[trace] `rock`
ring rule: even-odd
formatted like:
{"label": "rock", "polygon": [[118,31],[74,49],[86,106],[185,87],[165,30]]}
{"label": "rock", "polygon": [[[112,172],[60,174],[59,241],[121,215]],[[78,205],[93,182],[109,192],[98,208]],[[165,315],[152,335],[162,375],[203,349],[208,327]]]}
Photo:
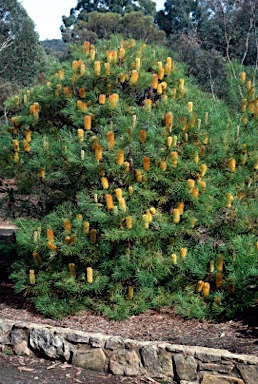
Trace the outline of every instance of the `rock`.
{"label": "rock", "polygon": [[202,348],[198,348],[198,349],[195,353],[195,357],[205,363],[217,362],[221,362],[221,353],[218,349],[216,352],[217,353],[213,353],[207,348],[206,348],[202,350]]}
{"label": "rock", "polygon": [[77,344],[79,343],[82,344],[88,344],[89,342],[89,335],[85,334],[84,332],[78,331],[74,331],[72,332],[71,332],[66,335],[65,334],[65,339],[70,342]]}
{"label": "rock", "polygon": [[31,328],[29,340],[29,344],[33,349],[42,353],[49,357],[54,359],[63,358],[68,361],[70,357],[70,347],[68,343],[64,339],[61,335],[58,335],[54,329],[50,329],[42,328],[43,329],[35,328]]}
{"label": "rock", "polygon": [[202,371],[210,371],[222,373],[229,373],[233,370],[234,366],[233,364],[220,364],[204,363],[200,363],[199,366],[199,370]]}
{"label": "rock", "polygon": [[103,372],[105,370],[106,358],[105,354],[101,348],[94,348],[90,349],[80,350],[75,350],[73,354],[72,360],[72,364],[85,369],[89,369],[95,371]]}
{"label": "rock", "polygon": [[91,336],[90,335],[89,341],[90,345],[95,348],[99,348],[103,346],[105,341],[106,341],[107,337],[101,334],[95,334]]}
{"label": "rock", "polygon": [[12,322],[8,322],[3,320],[0,320],[0,338],[4,336],[6,336],[10,333],[12,329],[14,324]]}
{"label": "rock", "polygon": [[140,359],[137,354],[134,350],[127,350],[121,349],[123,350],[114,351],[110,356],[109,369],[112,374],[117,375],[135,376],[144,374],[145,372],[142,366]]}
{"label": "rock", "polygon": [[27,337],[26,333],[22,330],[20,329],[16,329],[11,332],[9,336],[10,343],[14,345],[15,344],[23,342],[24,340],[27,341]]}
{"label": "rock", "polygon": [[23,340],[22,342],[16,344],[15,343],[13,347],[13,351],[16,355],[25,356],[30,356],[31,354],[31,352],[27,345],[27,341]]}
{"label": "rock", "polygon": [[120,349],[124,348],[124,340],[120,337],[111,337],[106,341],[105,348],[105,349],[116,350],[116,349]]}
{"label": "rock", "polygon": [[241,375],[245,382],[245,384],[257,384],[258,382],[258,367],[256,366],[247,365],[241,364],[237,364],[237,367]]}
{"label": "rock", "polygon": [[166,377],[173,378],[174,374],[173,369],[172,358],[172,354],[164,349],[152,344],[141,347],[140,352],[142,359],[144,368],[145,368],[148,375],[154,377],[158,378],[162,378]]}
{"label": "rock", "polygon": [[181,354],[177,354],[179,355],[174,355],[173,358],[175,364],[176,370],[176,372],[180,380],[191,381],[195,381],[197,378],[197,363],[193,356],[185,356]]}
{"label": "rock", "polygon": [[201,382],[203,384],[245,384],[243,380],[235,377],[225,376],[217,375],[213,375],[204,373],[203,376],[203,378]]}

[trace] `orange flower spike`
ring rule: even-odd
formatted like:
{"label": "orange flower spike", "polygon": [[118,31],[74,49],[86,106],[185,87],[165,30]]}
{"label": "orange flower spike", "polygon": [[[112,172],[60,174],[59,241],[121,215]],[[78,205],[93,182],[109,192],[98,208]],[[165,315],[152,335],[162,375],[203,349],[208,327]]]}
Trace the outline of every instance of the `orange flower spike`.
{"label": "orange flower spike", "polygon": [[69,219],[65,219],[64,222],[64,226],[65,232],[69,234],[70,232],[71,234],[71,223]]}
{"label": "orange flower spike", "polygon": [[160,162],[160,166],[159,167],[162,171],[166,171],[167,167],[167,163],[166,160],[161,160]]}
{"label": "orange flower spike", "polygon": [[179,209],[179,213],[181,216],[184,212],[184,202],[178,202],[176,207]]}
{"label": "orange flower spike", "polygon": [[100,144],[95,144],[95,157],[97,161],[100,161],[102,158],[102,148]]}
{"label": "orange flower spike", "polygon": [[119,52],[119,56],[121,60],[123,60],[125,56],[125,49],[122,47],[120,47]]}
{"label": "orange flower spike", "polygon": [[110,194],[108,194],[105,196],[106,200],[106,205],[108,210],[112,210],[114,209],[114,205],[112,195]]}
{"label": "orange flower spike", "polygon": [[217,289],[222,287],[223,283],[223,274],[220,272],[219,271],[216,275],[216,287]]}
{"label": "orange flower spike", "polygon": [[143,159],[143,167],[145,171],[149,171],[150,169],[150,158],[147,156],[146,155]]}
{"label": "orange flower spike", "polygon": [[90,51],[90,42],[89,41],[85,41],[83,45],[83,48],[84,54],[88,55]]}
{"label": "orange flower spike", "polygon": [[125,73],[121,73],[120,76],[120,82],[123,83],[126,81],[126,74]]}
{"label": "orange flower spike", "polygon": [[25,137],[28,144],[29,143],[31,142],[31,133],[30,129],[26,129],[25,133]]}
{"label": "orange flower spike", "polygon": [[117,165],[122,165],[124,162],[124,152],[123,150],[119,150],[117,154]]}
{"label": "orange flower spike", "polygon": [[108,189],[109,187],[108,179],[106,177],[102,177],[101,180],[102,185],[103,189]]}
{"label": "orange flower spike", "polygon": [[17,139],[16,139],[14,140],[13,141],[13,148],[14,152],[19,152],[20,148],[19,147],[19,143]]}
{"label": "orange flower spike", "polygon": [[158,78],[158,74],[153,74],[152,87],[153,89],[157,89],[159,77]]}
{"label": "orange flower spike", "polygon": [[177,255],[176,254],[172,254],[171,257],[173,266],[174,265],[178,264],[177,263]]}
{"label": "orange flower spike", "polygon": [[233,158],[232,157],[229,161],[229,167],[231,171],[231,172],[235,172],[236,166],[236,160]]}
{"label": "orange flower spike", "polygon": [[195,185],[195,181],[192,179],[188,179],[187,181],[187,185],[189,189],[192,189]]}
{"label": "orange flower spike", "polygon": [[79,63],[77,60],[74,60],[72,63],[72,68],[74,71],[78,71],[76,70],[78,69],[80,64]]}
{"label": "orange flower spike", "polygon": [[173,168],[174,167],[176,167],[178,159],[178,152],[176,151],[172,151],[170,157],[171,155],[171,160]]}
{"label": "orange flower spike", "polygon": [[207,282],[205,282],[203,286],[203,295],[204,297],[208,297],[210,292],[210,284]]}
{"label": "orange flower spike", "polygon": [[39,176],[39,177],[42,182],[45,178],[45,169],[41,167],[40,169]]}
{"label": "orange flower spike", "polygon": [[86,97],[86,93],[85,88],[80,88],[79,90],[79,94],[80,98],[85,98]]}
{"label": "orange flower spike", "polygon": [[140,132],[139,139],[141,143],[144,143],[145,142],[147,137],[147,133],[146,130],[141,130]]}
{"label": "orange flower spike", "polygon": [[167,112],[165,118],[165,126],[168,131],[171,132],[172,128],[173,120],[173,116],[172,112]]}
{"label": "orange flower spike", "polygon": [[222,270],[223,272],[223,258],[220,258],[217,262],[217,270],[221,272]]}
{"label": "orange flower spike", "polygon": [[92,60],[92,62],[95,58],[95,56],[96,52],[94,47],[92,46],[91,45],[90,52],[90,60]]}
{"label": "orange flower spike", "polygon": [[94,64],[94,71],[96,76],[99,77],[100,75],[101,68],[100,61],[95,61]]}
{"label": "orange flower spike", "polygon": [[130,171],[130,163],[126,161],[123,163],[125,171],[128,172]]}
{"label": "orange flower spike", "polygon": [[54,234],[52,229],[50,228],[48,229],[47,230],[47,237],[49,241],[49,242],[53,243],[54,241]]}
{"label": "orange flower spike", "polygon": [[100,94],[99,97],[99,104],[104,105],[106,101],[106,96],[104,94]]}
{"label": "orange flower spike", "polygon": [[128,286],[128,295],[129,299],[132,299],[134,295],[134,287],[132,286]]}
{"label": "orange flower spike", "polygon": [[135,173],[136,178],[137,182],[142,182],[143,177],[141,171],[142,170],[136,170]]}
{"label": "orange flower spike", "polygon": [[84,116],[84,126],[85,130],[91,130],[91,115],[86,115],[88,116]]}
{"label": "orange flower spike", "polygon": [[108,131],[107,133],[108,149],[110,150],[114,147],[115,143],[114,132],[112,131]]}
{"label": "orange flower spike", "polygon": [[33,252],[33,258],[36,265],[40,265],[41,263],[41,259],[39,254],[37,253],[39,252]]}

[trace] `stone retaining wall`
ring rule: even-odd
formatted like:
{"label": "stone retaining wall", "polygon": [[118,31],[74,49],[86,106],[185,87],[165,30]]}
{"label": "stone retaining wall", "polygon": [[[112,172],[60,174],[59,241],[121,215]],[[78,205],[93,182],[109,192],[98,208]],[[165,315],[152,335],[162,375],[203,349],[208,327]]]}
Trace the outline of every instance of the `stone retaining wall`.
{"label": "stone retaining wall", "polygon": [[224,350],[176,345],[163,342],[151,342],[130,340],[117,336],[107,336],[100,334],[87,333],[75,330],[19,321],[0,320],[0,351],[5,352],[12,352],[18,355],[35,356],[64,361],[80,367],[101,372],[109,372],[115,375],[136,376],[147,376],[151,378],[166,380],[171,383],[186,384],[258,384],[258,357],[250,355],[240,355]]}

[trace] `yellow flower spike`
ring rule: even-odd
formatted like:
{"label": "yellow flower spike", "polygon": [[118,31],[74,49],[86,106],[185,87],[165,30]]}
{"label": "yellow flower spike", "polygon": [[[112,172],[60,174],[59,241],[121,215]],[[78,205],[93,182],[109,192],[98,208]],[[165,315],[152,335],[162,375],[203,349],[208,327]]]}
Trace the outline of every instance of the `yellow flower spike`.
{"label": "yellow flower spike", "polygon": [[84,54],[88,55],[90,51],[90,42],[88,41],[84,41],[83,48]]}
{"label": "yellow flower spike", "polygon": [[135,68],[138,72],[141,66],[141,60],[138,56],[135,60]]}
{"label": "yellow flower spike", "polygon": [[93,271],[91,267],[87,267],[86,272],[87,277],[87,281],[90,285],[93,281]]}
{"label": "yellow flower spike", "polygon": [[106,205],[108,210],[113,210],[114,208],[113,198],[111,194],[107,194],[105,197],[106,199]]}
{"label": "yellow flower spike", "polygon": [[150,224],[149,219],[147,214],[143,214],[142,217],[144,224],[144,228],[147,229],[149,228],[149,222]]}
{"label": "yellow flower spike", "polygon": [[108,179],[106,177],[102,177],[101,180],[102,185],[103,189],[108,189],[109,187]]}
{"label": "yellow flower spike", "polygon": [[229,208],[232,206],[232,203],[234,199],[233,195],[230,193],[228,193],[227,196],[227,200],[226,207]]}
{"label": "yellow flower spike", "polygon": [[63,223],[64,223],[64,226],[65,232],[69,234],[70,232],[71,234],[71,223],[69,219],[65,219]]}
{"label": "yellow flower spike", "polygon": [[122,189],[120,188],[119,188],[115,189],[115,191],[116,197],[118,201],[122,198],[123,198],[123,196]]}
{"label": "yellow flower spike", "polygon": [[126,227],[129,229],[133,228],[132,227],[132,217],[131,216],[127,216],[126,219]]}
{"label": "yellow flower spike", "polygon": [[105,70],[105,72],[106,76],[110,76],[110,63],[106,63],[104,64]]}
{"label": "yellow flower spike", "polygon": [[90,52],[90,60],[94,61],[93,60],[95,59],[95,53],[96,55],[95,47],[94,49],[91,45]]}
{"label": "yellow flower spike", "polygon": [[180,251],[180,256],[183,258],[185,258],[187,254],[187,248],[181,248]]}
{"label": "yellow flower spike", "polygon": [[162,61],[158,61],[157,64],[158,69],[161,68],[162,68],[163,64],[162,66]]}
{"label": "yellow flower spike", "polygon": [[84,129],[87,130],[91,130],[91,115],[88,115],[84,116]]}
{"label": "yellow flower spike", "polygon": [[145,130],[141,130],[139,135],[139,139],[141,143],[144,143],[146,141],[147,135],[147,131]]}
{"label": "yellow flower spike", "polygon": [[108,131],[107,133],[108,149],[110,150],[114,147],[115,143],[114,132],[112,131]]}
{"label": "yellow flower spike", "polygon": [[84,130],[82,129],[78,129],[77,133],[78,131],[78,138],[80,143],[82,143],[84,140]]}
{"label": "yellow flower spike", "polygon": [[35,274],[34,270],[29,270],[29,276],[30,284],[33,285],[35,284]]}
{"label": "yellow flower spike", "polygon": [[158,84],[157,89],[157,94],[160,95],[163,93],[163,89],[161,85],[162,84]]}
{"label": "yellow flower spike", "polygon": [[173,140],[172,145],[175,146],[177,146],[177,136],[175,135],[173,135],[172,139],[173,137]]}
{"label": "yellow flower spike", "polygon": [[74,263],[69,263],[69,270],[70,276],[71,278],[75,278],[76,276],[75,271],[75,267]]}
{"label": "yellow flower spike", "polygon": [[199,162],[199,158],[198,154],[195,154],[194,159],[194,163],[197,165]]}
{"label": "yellow flower spike", "polygon": [[246,81],[246,72],[245,71],[241,71],[240,74],[240,79],[242,84],[244,84]]}
{"label": "yellow flower spike", "polygon": [[13,145],[14,149],[13,147],[14,152],[18,152],[20,150],[19,145],[19,144],[18,140],[14,139],[16,140],[13,140]]}
{"label": "yellow flower spike", "polygon": [[90,223],[88,222],[84,222],[83,231],[84,235],[88,235],[90,226]]}
{"label": "yellow flower spike", "polygon": [[206,173],[207,169],[207,165],[205,164],[201,164],[200,167],[201,173],[201,177],[205,177],[204,176]]}
{"label": "yellow flower spike", "polygon": [[219,271],[216,275],[216,289],[221,288],[223,285],[223,274],[220,272]]}
{"label": "yellow flower spike", "polygon": [[160,163],[159,167],[161,170],[162,171],[166,171],[167,167],[167,164],[166,159],[165,161],[164,159],[160,161]]}
{"label": "yellow flower spike", "polygon": [[165,127],[169,133],[170,132],[172,131],[173,118],[173,116],[172,112],[167,112],[165,116]]}
{"label": "yellow flower spike", "polygon": [[90,232],[90,242],[91,244],[95,244],[96,243],[97,235],[97,231],[96,229],[92,229]]}
{"label": "yellow flower spike", "polygon": [[187,182],[187,186],[190,190],[191,189],[195,186],[195,181],[192,179],[188,179]]}
{"label": "yellow flower spike", "polygon": [[158,76],[159,80],[163,80],[165,72],[165,69],[162,67],[158,69]]}
{"label": "yellow flower spike", "polygon": [[79,88],[79,94],[80,98],[85,98],[86,97],[86,93],[85,88],[81,87],[83,88]]}
{"label": "yellow flower spike", "polygon": [[178,208],[174,208],[173,211],[173,222],[175,223],[179,223],[180,221],[180,210]]}
{"label": "yellow flower spike", "polygon": [[81,156],[81,160],[82,162],[85,158],[85,151],[83,150],[81,150],[80,154],[81,154],[80,158]]}
{"label": "yellow flower spike", "polygon": [[196,218],[192,218],[190,222],[191,229],[192,228],[194,228],[197,222],[197,219]]}
{"label": "yellow flower spike", "polygon": [[210,284],[207,282],[205,282],[203,286],[203,297],[208,297],[210,292]]}
{"label": "yellow flower spike", "polygon": [[130,170],[130,163],[126,161],[122,164],[124,165],[124,170],[127,172],[131,171]]}
{"label": "yellow flower spike", "polygon": [[128,295],[129,299],[132,299],[134,295],[134,287],[132,286],[128,286]]}
{"label": "yellow flower spike", "polygon": [[84,75],[85,71],[86,71],[86,67],[84,63],[82,63],[80,67],[80,75]]}
{"label": "yellow flower spike", "polygon": [[142,182],[143,178],[141,171],[142,170],[135,170],[135,174],[137,182]]}
{"label": "yellow flower spike", "polygon": [[150,169],[150,158],[147,156],[146,155],[143,159],[143,167],[145,171],[149,171]]}
{"label": "yellow flower spike", "polygon": [[125,73],[121,73],[120,76],[120,82],[123,83],[126,81],[126,74]]}
{"label": "yellow flower spike", "polygon": [[128,189],[129,195],[132,196],[134,192],[134,188],[131,186],[129,186]]}
{"label": "yellow flower spike", "polygon": [[177,255],[176,254],[172,254],[171,257],[173,266],[174,265],[178,264],[177,263]]}
{"label": "yellow flower spike", "polygon": [[79,63],[77,60],[74,60],[72,63],[72,68],[74,71],[78,71],[76,70],[78,69],[80,64]]}
{"label": "yellow flower spike", "polygon": [[86,103],[81,101],[82,100],[78,100],[77,103],[78,110],[79,109],[83,111],[86,111],[87,109],[87,104]]}
{"label": "yellow flower spike", "polygon": [[223,264],[224,262],[222,257],[221,256],[217,262],[217,270],[221,272],[223,271]]}
{"label": "yellow flower spike", "polygon": [[126,209],[126,203],[124,198],[122,196],[119,200],[119,204],[120,208],[123,212],[126,212],[127,207]]}
{"label": "yellow flower spike", "polygon": [[41,264],[41,260],[40,256],[38,252],[33,252],[33,258],[36,265],[40,265]]}
{"label": "yellow flower spike", "polygon": [[196,186],[192,188],[191,193],[194,198],[198,198],[199,196],[199,188]]}
{"label": "yellow flower spike", "polygon": [[166,142],[167,147],[169,148],[172,144],[173,142],[173,138],[170,136],[168,136]]}
{"label": "yellow flower spike", "polygon": [[193,110],[193,102],[189,101],[191,102],[188,102],[188,106],[187,104],[188,110],[191,114]]}
{"label": "yellow flower spike", "polygon": [[130,79],[130,84],[136,84],[137,80],[138,80],[139,74],[137,70],[132,70],[132,73]]}
{"label": "yellow flower spike", "polygon": [[119,95],[116,93],[112,94],[109,97],[109,103],[111,108],[115,108],[117,106],[119,99]]}
{"label": "yellow flower spike", "polygon": [[206,188],[206,181],[202,180],[199,181],[199,185],[204,191]]}
{"label": "yellow flower spike", "polygon": [[149,210],[152,215],[156,214],[156,210],[155,207],[151,207]]}
{"label": "yellow flower spike", "polygon": [[106,101],[106,96],[104,94],[100,94],[99,97],[99,103],[100,105],[104,105]]}
{"label": "yellow flower spike", "polygon": [[100,144],[96,144],[95,147],[95,157],[97,161],[100,161],[102,158],[102,148]]}
{"label": "yellow flower spike", "polygon": [[95,61],[94,64],[94,71],[96,76],[99,77],[100,75],[101,70],[101,66],[100,61]]}
{"label": "yellow flower spike", "polygon": [[171,70],[171,68],[169,64],[167,62],[164,66],[164,70],[166,75],[168,76],[170,74]]}
{"label": "yellow flower spike", "polygon": [[204,281],[200,280],[199,280],[196,287],[196,292],[200,293],[203,289],[204,285]]}
{"label": "yellow flower spike", "polygon": [[55,244],[49,241],[48,244],[47,243],[49,249],[54,252],[57,252],[57,248]]}
{"label": "yellow flower spike", "polygon": [[171,157],[172,166],[175,167],[177,166],[178,158],[178,152],[176,151],[172,151],[170,155]]}
{"label": "yellow flower spike", "polygon": [[245,98],[244,97],[241,101],[241,112],[246,112],[247,106],[247,99]]}
{"label": "yellow flower spike", "polygon": [[83,217],[82,214],[76,214],[76,219],[80,221],[82,221]]}
{"label": "yellow flower spike", "polygon": [[39,177],[40,181],[43,181],[45,178],[45,169],[41,167],[39,173]]}
{"label": "yellow flower spike", "polygon": [[124,162],[124,152],[123,150],[119,150],[117,153],[117,162],[116,160],[117,165],[122,165]]}
{"label": "yellow flower spike", "polygon": [[150,99],[145,99],[144,102],[144,106],[147,111],[150,111],[152,106],[152,100]]}
{"label": "yellow flower spike", "polygon": [[133,115],[132,118],[132,127],[134,128],[136,125],[137,120],[137,116],[135,115]]}
{"label": "yellow flower spike", "polygon": [[152,85],[151,85],[153,89],[157,89],[159,77],[158,78],[158,74],[153,74],[153,76]]}
{"label": "yellow flower spike", "polygon": [[31,142],[31,133],[30,129],[26,129],[25,133],[25,137],[28,144],[29,143]]}
{"label": "yellow flower spike", "polygon": [[120,47],[119,50],[119,56],[121,60],[123,60],[125,56],[125,49],[122,47]]}
{"label": "yellow flower spike", "polygon": [[211,260],[210,263],[210,273],[213,273],[214,271],[214,260]]}
{"label": "yellow flower spike", "polygon": [[184,212],[184,202],[178,202],[176,208],[180,209],[179,210],[179,214],[182,215]]}
{"label": "yellow flower spike", "polygon": [[236,168],[236,160],[233,158],[232,157],[229,161],[229,167],[232,173],[233,172],[234,172]]}

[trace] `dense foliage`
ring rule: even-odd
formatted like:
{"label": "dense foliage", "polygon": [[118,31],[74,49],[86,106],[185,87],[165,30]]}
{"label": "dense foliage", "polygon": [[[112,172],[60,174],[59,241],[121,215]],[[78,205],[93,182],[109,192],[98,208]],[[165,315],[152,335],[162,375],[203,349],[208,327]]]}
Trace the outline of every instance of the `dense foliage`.
{"label": "dense foliage", "polygon": [[96,47],[85,42],[83,47],[74,47],[72,60],[58,65],[45,84],[37,86],[9,100],[7,106],[11,118],[1,132],[2,142],[0,153],[1,167],[8,176],[15,177],[18,189],[9,196],[9,211],[28,213],[31,218],[18,220],[17,252],[20,258],[12,266],[16,290],[32,298],[37,308],[47,315],[61,317],[83,308],[93,308],[117,319],[175,302],[178,311],[189,317],[230,317],[254,303],[257,298],[256,280],[258,269],[257,216],[257,171],[258,167],[257,140],[257,103],[254,86],[243,71],[235,86],[242,95],[232,111],[223,103],[203,93],[185,76],[181,66],[173,61],[164,48],[147,45],[133,40],[123,41],[115,36],[110,41],[98,41]]}

